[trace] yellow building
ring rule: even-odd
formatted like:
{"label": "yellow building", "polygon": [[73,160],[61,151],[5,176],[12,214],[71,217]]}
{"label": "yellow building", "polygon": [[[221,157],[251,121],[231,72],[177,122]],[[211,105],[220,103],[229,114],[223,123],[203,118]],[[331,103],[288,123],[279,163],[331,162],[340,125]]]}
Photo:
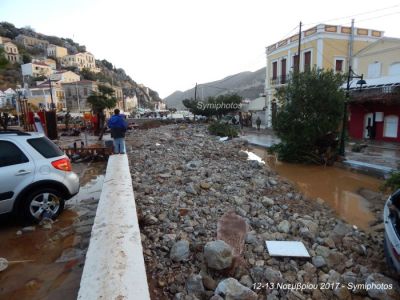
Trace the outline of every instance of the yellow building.
{"label": "yellow building", "polygon": [[[275,94],[276,88],[287,83],[291,72],[298,67],[300,71],[314,67],[328,69],[332,69],[338,72],[347,72],[350,54],[351,27],[321,24],[301,32],[300,55],[298,55],[299,34],[294,35],[271,45],[266,48],[267,60],[265,90],[266,101],[267,105],[266,114],[266,126],[271,127],[276,110],[276,104]],[[356,53],[383,37],[383,31],[361,28],[354,28],[353,41],[353,53]]]}
{"label": "yellow building", "polygon": [[35,87],[37,88],[32,88],[28,89],[25,95],[29,103],[39,108],[39,109],[43,109],[48,110],[52,108],[52,102],[55,108],[60,111],[66,108],[65,93],[60,83],[52,83],[51,90],[49,82],[45,82]]}
{"label": "yellow building", "polygon": [[57,71],[50,76],[50,79],[53,81],[59,81],[62,83],[68,83],[80,81],[80,76],[77,74],[71,71],[61,70],[62,71]]}
{"label": "yellow building", "polygon": [[21,34],[19,34],[15,39],[15,41],[25,46],[26,47],[38,47],[44,49],[45,49],[48,47],[49,43],[48,41],[39,39],[29,36]]}
{"label": "yellow building", "polygon": [[47,47],[47,55],[51,57],[57,58],[61,58],[68,55],[68,52],[66,48],[64,47],[59,46],[51,44]]}
{"label": "yellow building", "polygon": [[366,82],[362,89],[356,88],[356,80],[352,81],[349,103],[349,134],[352,138],[359,139],[365,138],[393,142],[400,142],[400,107],[399,103],[400,95],[400,38],[393,38],[383,37],[383,38],[368,46],[355,54],[353,61],[354,70],[357,74],[362,75]]}
{"label": "yellow building", "polygon": [[64,67],[73,67],[77,68],[81,70],[85,68],[95,73],[101,71],[96,67],[95,62],[95,57],[89,52],[85,52],[83,53],[79,53],[65,56],[60,59],[61,65]]}
{"label": "yellow building", "polygon": [[18,48],[16,45],[11,42],[6,42],[3,44],[1,44],[4,50],[6,58],[11,62],[13,63],[17,63],[20,62],[20,57],[19,53]]}

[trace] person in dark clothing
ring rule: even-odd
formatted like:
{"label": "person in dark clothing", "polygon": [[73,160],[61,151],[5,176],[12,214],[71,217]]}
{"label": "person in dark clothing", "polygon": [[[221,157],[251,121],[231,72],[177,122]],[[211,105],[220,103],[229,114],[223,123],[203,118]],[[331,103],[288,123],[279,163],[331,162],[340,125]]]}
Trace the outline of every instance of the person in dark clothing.
{"label": "person in dark clothing", "polygon": [[125,133],[127,129],[128,126],[126,121],[124,118],[124,116],[120,115],[120,113],[119,109],[115,109],[114,111],[114,115],[110,118],[108,122],[108,126],[111,130],[111,137],[113,138],[114,144],[114,154],[125,154],[126,150],[125,149]]}
{"label": "person in dark clothing", "polygon": [[257,130],[259,131],[260,130],[261,120],[259,116],[258,116],[256,120]]}

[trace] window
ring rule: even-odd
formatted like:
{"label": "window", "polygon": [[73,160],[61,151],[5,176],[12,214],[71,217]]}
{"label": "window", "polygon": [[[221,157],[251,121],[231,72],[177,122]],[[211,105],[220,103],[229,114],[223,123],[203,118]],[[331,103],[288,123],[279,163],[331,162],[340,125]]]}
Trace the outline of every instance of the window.
{"label": "window", "polygon": [[390,65],[389,70],[389,76],[400,75],[400,62],[397,62]]}
{"label": "window", "polygon": [[294,55],[293,58],[293,66],[294,70],[298,70],[299,62],[299,57],[298,55]]}
{"label": "window", "polygon": [[286,61],[287,61],[286,59],[282,59],[281,62],[281,82],[282,84],[286,83]]}
{"label": "window", "polygon": [[41,138],[36,138],[28,139],[27,142],[37,151],[44,157],[47,158],[52,158],[64,155],[64,152],[59,149],[56,145],[47,138],[45,137],[39,137]]}
{"label": "window", "polygon": [[304,53],[304,70],[309,70],[311,66],[311,51],[308,51]]}
{"label": "window", "polygon": [[338,74],[339,73],[343,72],[343,66],[344,60],[342,59],[336,59],[335,62],[335,70]]}
{"label": "window", "polygon": [[272,74],[272,78],[273,80],[277,79],[277,62],[275,62],[277,61],[273,62],[272,67],[272,72],[273,70]]}
{"label": "window", "polygon": [[368,69],[368,78],[376,78],[380,76],[381,70],[381,63],[379,62],[375,62],[371,64],[369,64]]}
{"label": "window", "polygon": [[14,144],[10,142],[6,141],[0,141],[0,167],[4,167],[12,165],[21,164],[29,162],[29,160],[21,150]]}
{"label": "window", "polygon": [[87,96],[88,95],[88,91],[86,87],[83,89],[84,96]]}
{"label": "window", "polygon": [[384,137],[397,138],[398,127],[398,123],[399,117],[395,115],[389,115],[384,118]]}

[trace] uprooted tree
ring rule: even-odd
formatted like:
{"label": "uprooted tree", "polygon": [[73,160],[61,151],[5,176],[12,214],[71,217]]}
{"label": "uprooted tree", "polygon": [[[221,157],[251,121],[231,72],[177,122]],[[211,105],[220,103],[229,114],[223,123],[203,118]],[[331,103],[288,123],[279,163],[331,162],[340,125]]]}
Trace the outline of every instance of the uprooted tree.
{"label": "uprooted tree", "polygon": [[277,112],[276,119],[273,125],[275,132],[281,140],[280,144],[274,146],[271,150],[278,153],[279,159],[290,162],[310,163],[321,164],[331,164],[336,160],[338,141],[338,136],[343,115],[343,108],[345,97],[345,93],[340,87],[344,81],[344,75],[340,74],[335,74],[332,70],[314,69],[299,73],[293,73],[287,85],[278,89],[276,95],[280,104]]}
{"label": "uprooted tree", "polygon": [[98,92],[93,92],[87,99],[88,103],[92,106],[92,110],[97,117],[97,128],[95,128],[95,134],[100,135],[99,140],[101,140],[104,128],[105,122],[105,118],[104,109],[111,109],[115,107],[117,102],[113,88],[103,85],[99,85]]}

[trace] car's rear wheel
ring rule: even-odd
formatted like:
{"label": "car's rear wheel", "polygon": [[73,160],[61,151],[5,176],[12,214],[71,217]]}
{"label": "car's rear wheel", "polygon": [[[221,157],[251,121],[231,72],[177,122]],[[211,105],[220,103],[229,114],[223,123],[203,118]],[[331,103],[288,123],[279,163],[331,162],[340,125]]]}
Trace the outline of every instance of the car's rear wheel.
{"label": "car's rear wheel", "polygon": [[61,193],[55,189],[49,188],[42,188],[32,191],[28,196],[24,202],[22,207],[24,216],[30,220],[34,222],[39,222],[43,217],[52,218],[57,218],[64,208],[64,200]]}

